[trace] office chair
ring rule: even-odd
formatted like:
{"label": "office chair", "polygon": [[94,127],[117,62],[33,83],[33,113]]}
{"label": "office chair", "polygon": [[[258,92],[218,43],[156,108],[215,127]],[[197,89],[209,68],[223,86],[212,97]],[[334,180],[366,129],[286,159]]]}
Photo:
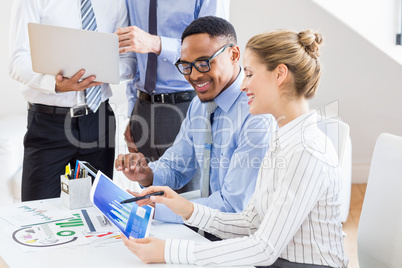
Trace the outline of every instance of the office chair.
{"label": "office chair", "polygon": [[346,222],[349,213],[351,192],[352,176],[352,150],[351,139],[349,133],[349,125],[337,119],[333,118],[328,119],[324,117],[318,117],[317,124],[318,128],[326,134],[333,144],[335,149],[338,153],[339,167],[339,173],[341,177],[342,183],[342,189],[340,195],[340,203],[341,201],[340,214],[341,222]]}
{"label": "office chair", "polygon": [[358,256],[359,264],[361,268],[397,268],[402,267],[402,137],[389,134],[383,133],[377,139],[373,154],[366,191],[359,223],[357,236]]}

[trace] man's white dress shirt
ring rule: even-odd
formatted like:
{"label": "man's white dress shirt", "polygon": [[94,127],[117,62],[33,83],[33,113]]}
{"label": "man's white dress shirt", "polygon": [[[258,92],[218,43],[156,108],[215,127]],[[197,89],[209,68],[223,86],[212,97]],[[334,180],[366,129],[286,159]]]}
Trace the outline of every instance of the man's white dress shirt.
{"label": "man's white dress shirt", "polygon": [[[85,103],[85,91],[58,93],[55,90],[55,76],[42,74],[33,72],[29,45],[28,30],[27,24],[30,22],[73,28],[82,29],[81,10],[81,0],[59,0],[55,1],[43,0],[14,0],[11,18],[10,29],[10,57],[9,72],[12,78],[22,83],[22,92],[25,98],[28,102],[62,107],[71,107]],[[116,31],[120,27],[124,27],[128,26],[127,8],[124,0],[91,0],[97,21],[98,31],[112,33]],[[127,53],[120,56],[120,74],[122,78],[126,79],[134,76],[136,69],[136,58],[130,57]],[[101,85],[101,102],[105,101],[113,94],[108,84]]]}

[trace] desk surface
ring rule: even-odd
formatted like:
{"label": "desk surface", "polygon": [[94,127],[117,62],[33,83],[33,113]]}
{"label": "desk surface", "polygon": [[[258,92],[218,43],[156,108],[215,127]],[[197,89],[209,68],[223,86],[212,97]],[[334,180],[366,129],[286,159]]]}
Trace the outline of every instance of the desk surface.
{"label": "desk surface", "polygon": [[[119,267],[178,267],[182,268],[189,267],[196,267],[191,265],[182,265],[154,264],[150,266],[141,262],[134,254],[129,251],[122,241],[114,243],[100,245],[93,244],[69,248],[52,249],[47,251],[33,252],[22,252],[21,250],[12,239],[5,231],[0,230],[0,255],[10,268],[29,267],[33,268],[38,267],[42,268],[49,267]],[[177,224],[170,224],[154,221],[153,224],[152,234],[157,237],[164,239],[169,238],[180,238],[202,242],[208,242],[208,240],[183,225]],[[60,199],[49,199],[49,202],[64,209],[61,204]]]}

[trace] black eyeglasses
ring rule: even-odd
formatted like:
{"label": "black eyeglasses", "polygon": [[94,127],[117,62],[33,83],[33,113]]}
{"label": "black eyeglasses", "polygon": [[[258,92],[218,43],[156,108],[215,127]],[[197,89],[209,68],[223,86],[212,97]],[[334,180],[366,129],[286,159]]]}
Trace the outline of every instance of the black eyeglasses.
{"label": "black eyeglasses", "polygon": [[190,75],[192,71],[192,67],[194,66],[200,73],[205,73],[211,70],[210,61],[213,59],[223,52],[226,48],[227,47],[232,47],[235,45],[233,44],[227,44],[221,48],[208,59],[198,60],[193,61],[195,62],[189,63],[191,62],[180,61],[176,62],[175,65],[181,74],[186,75]]}

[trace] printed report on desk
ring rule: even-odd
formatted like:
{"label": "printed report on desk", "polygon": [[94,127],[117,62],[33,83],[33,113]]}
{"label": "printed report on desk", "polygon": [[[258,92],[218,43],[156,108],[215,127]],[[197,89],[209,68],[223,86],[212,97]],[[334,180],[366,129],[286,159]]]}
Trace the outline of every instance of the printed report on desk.
{"label": "printed report on desk", "polygon": [[94,204],[115,226],[119,228],[126,237],[143,238],[148,236],[153,214],[153,208],[149,206],[140,207],[135,203],[120,204],[120,202],[133,196],[118,186],[104,174],[99,171],[91,189],[91,199]]}

